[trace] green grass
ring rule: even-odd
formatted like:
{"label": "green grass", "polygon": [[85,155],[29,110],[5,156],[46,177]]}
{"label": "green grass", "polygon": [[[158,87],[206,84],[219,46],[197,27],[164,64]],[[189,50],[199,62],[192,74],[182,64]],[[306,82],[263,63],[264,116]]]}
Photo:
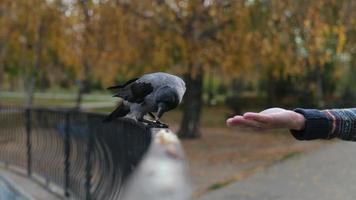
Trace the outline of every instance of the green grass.
{"label": "green grass", "polygon": [[[225,126],[225,121],[229,111],[226,107],[222,106],[204,106],[203,109],[201,116],[201,125],[205,127],[220,127]],[[171,111],[164,114],[163,118],[162,116],[162,121],[169,124],[180,124],[183,113],[183,109],[181,107],[179,108]],[[96,109],[92,110],[95,112],[106,113],[112,112],[113,108],[101,108],[100,109]]]}
{"label": "green grass", "polygon": [[[56,93],[36,93],[34,99],[34,106],[53,107],[75,107],[76,93],[64,93],[63,95]],[[229,109],[221,105],[215,106],[204,106],[202,111],[201,118],[201,125],[205,127],[220,127],[225,126],[225,121],[227,117],[228,113],[230,113]],[[0,93],[0,104],[4,105],[21,106],[25,105],[26,100],[23,93],[19,92],[11,93],[6,93],[2,92],[4,93]],[[179,108],[169,112],[164,115],[162,119],[165,123],[172,124],[180,124],[183,112],[183,108],[179,106]],[[114,101],[110,94],[92,94],[84,96],[83,103],[108,102]],[[105,113],[109,113],[114,109],[109,107],[102,108],[97,108],[90,110],[93,112]]]}
{"label": "green grass", "polygon": [[[220,106],[204,106],[202,110],[201,117],[201,125],[204,127],[220,127],[225,126],[225,121],[229,112],[229,110],[224,106],[218,105]],[[183,112],[182,108],[180,108],[166,113],[162,119],[163,121],[168,123],[169,124],[180,124],[181,119],[183,114]]]}
{"label": "green grass", "polygon": [[[35,98],[34,101],[34,105],[37,106],[75,106],[74,101],[69,100],[65,99],[41,99]],[[1,100],[1,104],[5,105],[20,106],[25,105],[25,102],[26,100],[22,98],[15,98],[11,97],[9,98],[2,98]]]}
{"label": "green grass", "polygon": [[[71,107],[75,106],[77,94],[73,93],[35,93],[33,103],[36,106],[54,106]],[[0,92],[0,104],[4,105],[8,105],[19,106],[25,105],[26,99],[24,92]],[[84,95],[82,103],[108,102],[112,101],[110,94],[90,94],[88,95]]]}

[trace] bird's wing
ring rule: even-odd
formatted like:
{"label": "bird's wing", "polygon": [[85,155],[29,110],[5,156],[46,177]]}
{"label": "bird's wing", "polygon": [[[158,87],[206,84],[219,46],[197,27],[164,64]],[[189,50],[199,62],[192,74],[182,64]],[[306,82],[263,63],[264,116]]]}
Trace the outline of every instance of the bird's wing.
{"label": "bird's wing", "polygon": [[132,96],[127,100],[131,102],[139,103],[143,102],[145,97],[150,94],[153,90],[153,88],[152,84],[143,82],[136,82],[130,86],[131,90]]}
{"label": "bird's wing", "polygon": [[134,81],[130,83],[123,87],[116,87],[115,90],[114,96],[117,97],[123,98],[125,100],[134,103],[139,103],[143,102],[145,97],[153,91],[153,88],[151,84],[149,83],[138,81]]}
{"label": "bird's wing", "polygon": [[113,90],[126,87],[127,86],[132,83],[133,83],[139,79],[140,78],[136,78],[132,79],[123,84],[118,85],[109,87],[106,89],[110,90]]}
{"label": "bird's wing", "polygon": [[139,81],[151,83],[151,85],[155,88],[157,88],[163,85],[167,85],[167,79],[169,76],[169,74],[160,72],[156,72],[154,73],[146,74],[141,77]]}

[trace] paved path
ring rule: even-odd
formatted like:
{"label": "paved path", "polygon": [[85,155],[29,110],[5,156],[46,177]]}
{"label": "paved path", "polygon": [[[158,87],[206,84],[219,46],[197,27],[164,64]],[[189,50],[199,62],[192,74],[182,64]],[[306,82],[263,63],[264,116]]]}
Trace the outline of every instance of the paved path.
{"label": "paved path", "polygon": [[0,174],[11,181],[14,184],[16,184],[16,187],[20,189],[24,192],[30,196],[35,200],[61,200],[57,196],[51,193],[46,190],[41,186],[30,179],[29,179],[25,177],[9,171],[2,168],[0,168]]}
{"label": "paved path", "polygon": [[340,141],[325,146],[314,152],[295,157],[278,164],[243,181],[237,182],[218,190],[209,193],[198,200],[356,200],[356,143]]}

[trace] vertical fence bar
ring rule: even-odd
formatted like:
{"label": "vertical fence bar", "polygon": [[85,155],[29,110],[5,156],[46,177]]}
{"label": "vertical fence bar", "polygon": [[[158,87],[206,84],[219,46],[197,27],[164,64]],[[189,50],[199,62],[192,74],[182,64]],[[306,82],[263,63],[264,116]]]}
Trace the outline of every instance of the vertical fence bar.
{"label": "vertical fence bar", "polygon": [[64,189],[65,197],[69,197],[70,196],[69,192],[70,182],[70,150],[71,152],[70,145],[70,119],[69,121],[70,114],[68,111],[65,115],[65,127],[64,146],[64,157],[65,155],[64,168]]}
{"label": "vertical fence bar", "polygon": [[92,165],[92,156],[94,145],[94,133],[89,126],[88,132],[89,130],[87,143],[86,158],[86,179],[85,184],[86,196],[86,200],[90,200],[92,199],[90,190],[91,188],[91,179],[92,173],[91,175]]}
{"label": "vertical fence bar", "polygon": [[32,128],[31,111],[29,108],[25,110],[26,126],[26,137],[27,155],[27,172],[28,176],[31,176],[32,174],[32,151],[31,136]]}

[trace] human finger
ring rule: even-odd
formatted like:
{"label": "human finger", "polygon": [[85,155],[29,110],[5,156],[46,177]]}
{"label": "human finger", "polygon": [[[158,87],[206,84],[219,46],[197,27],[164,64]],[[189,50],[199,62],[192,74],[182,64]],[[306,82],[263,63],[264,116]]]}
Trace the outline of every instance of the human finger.
{"label": "human finger", "polygon": [[229,126],[231,126],[238,125],[242,119],[243,117],[239,115],[232,117],[226,120],[226,124]]}
{"label": "human finger", "polygon": [[249,113],[245,113],[243,116],[245,119],[252,120],[262,123],[269,123],[271,121],[271,117],[267,116],[269,115],[257,113],[247,112]]}
{"label": "human finger", "polygon": [[257,128],[257,129],[261,128],[261,123],[260,123],[257,121],[246,119],[244,117],[240,116],[236,116],[227,120],[227,125],[230,126],[239,126],[249,128]]}

